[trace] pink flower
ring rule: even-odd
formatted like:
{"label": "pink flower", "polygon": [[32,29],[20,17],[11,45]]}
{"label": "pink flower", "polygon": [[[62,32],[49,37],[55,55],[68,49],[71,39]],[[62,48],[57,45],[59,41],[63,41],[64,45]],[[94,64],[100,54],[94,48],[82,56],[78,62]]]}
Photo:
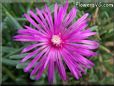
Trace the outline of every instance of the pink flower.
{"label": "pink flower", "polygon": [[58,69],[58,72],[62,80],[66,80],[67,79],[64,65],[63,66],[63,62],[65,63],[71,72],[73,76],[77,79],[80,79],[78,78],[82,77],[82,73],[86,74],[85,69],[93,68],[94,64],[92,61],[88,60],[87,57],[95,56],[96,54],[96,52],[91,51],[95,49],[100,45],[95,41],[87,39],[91,36],[96,34],[96,32],[92,32],[89,28],[86,27],[88,26],[87,21],[88,13],[85,14],[75,22],[73,22],[73,21],[76,16],[77,9],[74,6],[71,10],[67,15],[68,4],[68,0],[67,0],[65,5],[60,7],[56,4],[55,3],[54,10],[54,15],[53,17],[50,10],[46,5],[44,9],[41,10],[37,9],[36,10],[36,14],[32,11],[30,9],[29,14],[24,14],[24,15],[29,22],[34,26],[32,27],[28,26],[24,26],[24,29],[19,29],[18,31],[18,35],[17,35],[13,38],[17,41],[30,42],[35,43],[23,49],[22,53],[26,53],[29,52],[29,54],[22,59],[21,62],[24,62],[28,60],[32,59],[28,65],[24,69],[25,72],[29,72],[32,68],[31,75],[36,75],[35,77],[37,81],[39,79],[46,68],[48,69],[48,79],[49,81],[53,81],[54,77],[54,73],[55,69]]}

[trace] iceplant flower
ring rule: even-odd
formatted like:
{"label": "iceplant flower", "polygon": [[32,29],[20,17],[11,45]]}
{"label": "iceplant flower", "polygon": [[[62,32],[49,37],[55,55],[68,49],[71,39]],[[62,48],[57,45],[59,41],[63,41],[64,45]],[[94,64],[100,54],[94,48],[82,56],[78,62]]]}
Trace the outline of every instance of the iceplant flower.
{"label": "iceplant flower", "polygon": [[[77,9],[75,8],[77,7],[73,7],[70,12],[69,11],[67,15],[68,4],[68,0],[67,0],[65,5],[59,6],[58,6],[57,2],[54,6],[54,12],[53,16],[47,5],[45,5],[44,9],[40,10],[37,7],[36,9],[36,13],[35,13],[31,10],[30,9],[29,14],[24,14],[24,15],[29,22],[34,26],[32,27],[25,25],[23,29],[19,29],[18,31],[18,35],[14,36],[14,38],[16,41],[27,42],[31,42],[33,43],[22,50],[22,53],[29,53],[20,61],[23,63],[28,60],[31,60],[28,64],[24,69],[25,72],[31,72],[30,76],[35,75],[35,79],[37,80],[41,77],[43,72],[47,69],[48,71],[48,80],[53,82],[55,69],[57,69],[60,76],[62,80],[66,80],[67,78],[65,69],[68,68],[71,72],[72,75],[77,79],[78,79],[83,76],[81,75],[86,73],[85,69],[89,69],[93,67],[94,65],[94,63],[92,61],[88,60],[88,57],[92,57],[96,55],[96,52],[93,52],[94,49],[98,48],[99,44],[96,41],[87,39],[89,38],[89,37],[96,34],[96,32],[92,32],[88,27],[88,13],[86,13],[81,17],[74,22],[73,21],[76,16]],[[64,65],[63,63],[64,61]],[[66,64],[66,68],[65,66]]]}

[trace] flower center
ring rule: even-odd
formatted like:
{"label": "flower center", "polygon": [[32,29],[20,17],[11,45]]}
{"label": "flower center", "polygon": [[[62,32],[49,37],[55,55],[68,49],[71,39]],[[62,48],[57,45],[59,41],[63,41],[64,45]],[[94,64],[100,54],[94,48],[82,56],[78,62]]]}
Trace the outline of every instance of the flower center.
{"label": "flower center", "polygon": [[51,41],[51,42],[57,46],[61,44],[62,41],[59,35],[53,35]]}

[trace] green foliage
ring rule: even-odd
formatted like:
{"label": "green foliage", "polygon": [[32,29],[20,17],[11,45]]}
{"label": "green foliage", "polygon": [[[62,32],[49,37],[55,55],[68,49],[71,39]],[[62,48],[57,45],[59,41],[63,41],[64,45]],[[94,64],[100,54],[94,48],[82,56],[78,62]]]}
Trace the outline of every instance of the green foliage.
{"label": "green foliage", "polygon": [[[44,8],[43,7],[45,3],[44,3],[40,1],[36,3],[31,1],[32,2],[24,3],[2,3],[2,43],[2,74],[3,74],[2,78],[2,83],[4,84],[8,82],[11,82],[17,84],[27,84],[31,83],[35,85],[40,84],[46,84],[48,83],[47,78],[47,73],[45,72],[40,80],[36,81],[32,79],[34,79],[34,75],[33,77],[29,77],[29,74],[25,73],[24,73],[22,69],[28,64],[27,62],[23,64],[18,64],[21,58],[28,54],[20,54],[22,49],[25,44],[17,42],[14,41],[12,37],[16,34],[17,29],[21,29],[24,24],[28,24],[26,20],[23,16],[23,14],[29,12],[27,11],[31,9],[35,10],[36,7],[40,8]],[[56,73],[56,83],[59,84],[87,84],[85,83],[94,84],[114,84],[114,57],[113,59],[114,55],[113,45],[114,33],[113,12],[113,8],[109,7],[101,8],[90,8],[92,7],[87,8],[77,7],[78,9],[77,17],[76,19],[80,17],[84,12],[89,12],[93,20],[91,21],[90,22],[89,27],[91,27],[91,30],[97,32],[97,34],[98,35],[94,36],[94,39],[99,41],[100,45],[99,49],[97,50],[98,54],[98,56],[91,58],[90,58],[95,64],[95,65],[91,70],[87,70],[87,75],[83,75],[83,76],[81,79],[77,80],[75,80],[69,71],[67,71],[68,81],[64,82],[61,81],[59,76],[57,72]],[[60,4],[63,4],[63,0],[52,0],[52,4],[51,2],[46,2],[50,8],[53,13],[53,11],[54,2],[56,1]],[[75,3],[71,1],[70,4],[70,8],[74,6],[76,4]]]}

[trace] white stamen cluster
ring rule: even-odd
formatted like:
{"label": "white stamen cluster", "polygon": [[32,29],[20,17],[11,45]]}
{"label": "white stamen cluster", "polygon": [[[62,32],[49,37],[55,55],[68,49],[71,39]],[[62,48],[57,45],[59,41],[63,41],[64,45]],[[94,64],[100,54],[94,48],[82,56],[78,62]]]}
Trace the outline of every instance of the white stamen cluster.
{"label": "white stamen cluster", "polygon": [[53,35],[51,41],[51,42],[57,46],[61,44],[61,39],[59,35]]}

